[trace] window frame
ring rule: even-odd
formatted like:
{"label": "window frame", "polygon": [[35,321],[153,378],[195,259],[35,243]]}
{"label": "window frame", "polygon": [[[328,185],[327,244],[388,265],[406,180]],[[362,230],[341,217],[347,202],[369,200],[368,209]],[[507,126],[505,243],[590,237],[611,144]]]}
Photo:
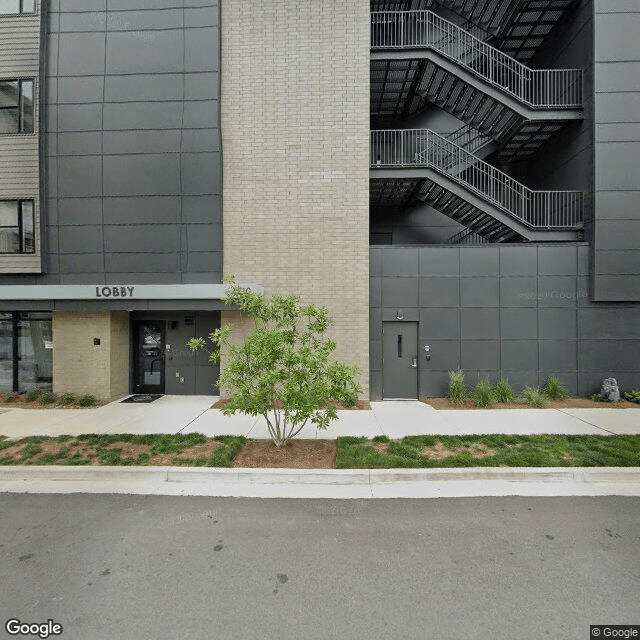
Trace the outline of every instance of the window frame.
{"label": "window frame", "polygon": [[[0,10],[0,17],[6,16],[27,15],[35,15],[37,12],[37,4],[36,0],[18,0],[18,12],[4,13]],[[29,4],[33,9],[27,10],[24,9],[25,4]]]}
{"label": "window frame", "polygon": [[[35,133],[35,119],[36,115],[35,104],[35,94],[36,86],[34,78],[0,78],[0,84],[5,83],[18,83],[18,99],[16,107],[0,107],[0,110],[5,109],[17,109],[18,113],[18,131],[8,131],[0,130],[0,135],[31,135]],[[24,99],[23,86],[26,82],[31,84],[31,116],[30,120],[31,124],[30,130],[24,131]]]}
{"label": "window frame", "polygon": [[[0,256],[32,255],[36,253],[35,230],[35,200],[26,198],[24,199],[1,199],[0,203],[17,203],[17,230],[19,251],[0,251]],[[33,237],[31,250],[25,250],[25,239],[24,232],[25,228],[23,203],[29,203],[31,206],[30,216],[31,215],[31,226]],[[15,229],[15,226],[4,226],[0,223],[0,231],[3,229]]]}

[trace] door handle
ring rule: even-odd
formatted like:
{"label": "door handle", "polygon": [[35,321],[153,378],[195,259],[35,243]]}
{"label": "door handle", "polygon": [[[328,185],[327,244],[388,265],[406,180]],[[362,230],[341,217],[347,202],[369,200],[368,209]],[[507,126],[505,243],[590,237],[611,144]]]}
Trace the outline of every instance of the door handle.
{"label": "door handle", "polygon": [[417,360],[417,356],[414,356],[412,359],[411,365],[409,365],[413,368],[417,368],[418,366]]}

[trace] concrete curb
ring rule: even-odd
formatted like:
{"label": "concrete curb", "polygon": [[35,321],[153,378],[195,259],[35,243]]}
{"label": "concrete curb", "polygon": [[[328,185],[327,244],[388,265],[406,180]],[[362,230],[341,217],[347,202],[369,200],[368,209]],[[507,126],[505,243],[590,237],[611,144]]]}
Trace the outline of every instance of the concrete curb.
{"label": "concrete curb", "polygon": [[55,493],[111,493],[253,497],[310,498],[454,497],[504,495],[548,496],[563,495],[640,495],[640,467],[556,468],[477,468],[426,469],[316,470],[228,468],[128,467],[94,467],[25,466],[0,468],[0,492]]}

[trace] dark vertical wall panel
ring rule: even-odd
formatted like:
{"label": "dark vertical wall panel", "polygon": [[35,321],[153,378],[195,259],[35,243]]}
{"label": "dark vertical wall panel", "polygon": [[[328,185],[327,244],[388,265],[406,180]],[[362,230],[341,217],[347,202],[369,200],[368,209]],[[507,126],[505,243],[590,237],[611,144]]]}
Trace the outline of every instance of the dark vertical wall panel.
{"label": "dark vertical wall panel", "polygon": [[640,30],[640,5],[636,2],[613,2],[609,0],[595,0],[595,169],[596,173],[595,196],[595,216],[593,254],[593,291],[595,300],[610,301],[640,301],[640,64],[637,41]]}
{"label": "dark vertical wall panel", "polygon": [[[548,376],[555,375],[562,379],[571,393],[587,396],[597,391],[603,378],[614,375],[625,390],[640,387],[640,327],[640,305],[593,303],[588,298],[588,243],[545,245],[512,245],[476,247],[436,246],[415,248],[399,247],[370,247],[371,276],[370,281],[371,398],[380,400],[382,374],[381,333],[383,320],[395,320],[400,310],[407,321],[419,320],[419,377],[421,398],[445,394],[449,370],[463,368],[471,385],[484,377],[494,381],[501,376],[507,377],[516,388],[542,385]],[[423,348],[428,343],[432,359],[427,362]]]}
{"label": "dark vertical wall panel", "polygon": [[48,95],[46,107],[47,133],[47,236],[50,240],[49,274],[36,282],[61,283],[123,282],[162,283],[221,282],[221,147],[219,97],[220,68],[219,35],[220,8],[217,0],[157,2],[125,3],[90,0],[52,1],[46,26]]}
{"label": "dark vertical wall panel", "polygon": [[446,242],[449,238],[465,228],[447,216],[428,206],[423,206],[404,212],[373,211],[370,222],[370,234],[385,234],[385,237],[391,236],[391,241],[387,244],[437,244]]}

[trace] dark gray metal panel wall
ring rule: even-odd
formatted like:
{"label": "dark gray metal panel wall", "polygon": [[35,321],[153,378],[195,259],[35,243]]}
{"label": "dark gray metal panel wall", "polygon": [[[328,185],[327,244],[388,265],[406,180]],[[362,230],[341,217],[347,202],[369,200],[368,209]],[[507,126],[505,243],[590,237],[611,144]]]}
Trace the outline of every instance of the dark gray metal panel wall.
{"label": "dark gray metal panel wall", "polygon": [[[549,375],[558,375],[573,394],[589,395],[597,391],[602,379],[613,374],[625,390],[640,387],[640,304],[595,304],[588,298],[589,248],[586,243],[550,245],[375,247],[370,248],[371,398],[381,398],[382,360],[381,339],[382,321],[394,321],[399,309],[407,321],[419,321],[419,376],[421,397],[444,395],[450,369],[463,368],[471,384],[479,378],[506,376],[515,387],[542,385]],[[422,348],[426,343],[431,346],[431,360],[427,362]]]}
{"label": "dark gray metal panel wall", "polygon": [[49,275],[33,282],[72,283],[192,283],[221,281],[221,147],[219,101],[219,1],[211,0],[142,0],[133,5],[123,0],[107,0],[51,0],[47,30],[47,202]]}
{"label": "dark gray metal panel wall", "polygon": [[464,227],[453,220],[428,206],[423,206],[404,212],[372,212],[370,223],[370,233],[391,233],[393,244],[435,244],[442,243],[463,229]]}
{"label": "dark gray metal panel wall", "polygon": [[595,165],[596,179],[594,245],[594,268],[593,287],[595,300],[607,301],[640,301],[640,81],[640,59],[637,42],[640,29],[640,5],[630,0],[595,0]]}

